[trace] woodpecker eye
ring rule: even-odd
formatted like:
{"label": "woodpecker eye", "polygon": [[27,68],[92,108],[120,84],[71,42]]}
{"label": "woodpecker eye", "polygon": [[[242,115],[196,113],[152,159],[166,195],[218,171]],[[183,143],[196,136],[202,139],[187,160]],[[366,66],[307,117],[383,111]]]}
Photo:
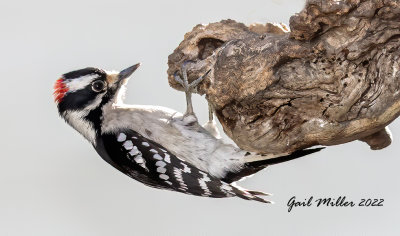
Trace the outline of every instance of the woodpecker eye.
{"label": "woodpecker eye", "polygon": [[92,90],[96,92],[102,92],[106,87],[106,83],[103,81],[101,80],[97,80],[93,82],[92,85]]}

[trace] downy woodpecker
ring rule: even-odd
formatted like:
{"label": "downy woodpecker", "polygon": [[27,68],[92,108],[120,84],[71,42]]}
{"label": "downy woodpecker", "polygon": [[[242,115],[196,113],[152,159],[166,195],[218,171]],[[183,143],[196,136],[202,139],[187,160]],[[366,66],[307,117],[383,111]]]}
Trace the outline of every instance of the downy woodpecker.
{"label": "downy woodpecker", "polygon": [[279,157],[253,154],[240,149],[233,145],[227,144],[217,137],[218,133],[210,112],[210,120],[205,127],[200,126],[193,111],[191,100],[191,94],[208,73],[189,84],[187,78],[186,65],[182,66],[180,73],[176,72],[175,79],[185,88],[187,103],[187,112],[183,114],[167,108],[155,106],[123,105],[122,100],[126,90],[125,86],[132,73],[141,65],[137,64],[119,72],[110,72],[95,68],[87,68],[67,73],[57,80],[54,87],[54,97],[61,117],[88,140],[103,159],[124,174],[151,187],[175,191],[193,195],[220,198],[236,196],[245,199],[271,203],[260,196],[267,194],[261,192],[247,190],[235,185],[235,182],[246,176],[253,174],[269,165],[297,158],[320,150],[319,148],[302,150]]}

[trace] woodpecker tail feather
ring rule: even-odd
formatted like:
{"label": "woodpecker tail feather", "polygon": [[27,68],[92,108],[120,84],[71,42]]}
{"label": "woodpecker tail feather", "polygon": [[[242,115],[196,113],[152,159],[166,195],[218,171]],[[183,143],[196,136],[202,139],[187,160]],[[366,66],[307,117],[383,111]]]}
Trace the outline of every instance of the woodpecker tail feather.
{"label": "woodpecker tail feather", "polygon": [[315,148],[298,150],[288,155],[272,158],[251,162],[247,162],[247,164],[252,166],[255,167],[270,165],[278,164],[292,160],[308,155],[312,154],[313,153],[318,152],[324,149],[326,147],[322,147],[320,148]]}
{"label": "woodpecker tail feather", "polygon": [[261,192],[257,191],[247,190],[236,185],[232,184],[231,186],[233,187],[232,191],[234,194],[236,196],[243,199],[248,200],[256,201],[264,203],[268,203],[272,204],[273,202],[258,196],[270,196],[271,194]]}
{"label": "woodpecker tail feather", "polygon": [[250,156],[247,160],[248,160],[243,168],[238,172],[229,172],[223,179],[224,182],[230,183],[238,181],[247,176],[252,175],[265,168],[270,165],[274,165],[299,158],[316,152],[321,151],[324,147],[320,148],[316,148],[299,150],[292,153],[288,155],[276,157],[272,156],[254,155]]}

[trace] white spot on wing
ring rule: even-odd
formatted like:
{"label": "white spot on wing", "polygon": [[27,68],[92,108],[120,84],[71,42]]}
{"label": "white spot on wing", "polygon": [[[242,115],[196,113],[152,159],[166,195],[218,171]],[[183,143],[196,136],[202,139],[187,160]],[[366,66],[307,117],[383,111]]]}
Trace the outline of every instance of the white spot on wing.
{"label": "white spot on wing", "polygon": [[134,158],[134,159],[136,163],[140,164],[144,163],[144,160],[141,155],[139,155]]}
{"label": "white spot on wing", "polygon": [[184,167],[183,172],[187,173],[191,173],[191,170],[185,163],[181,162],[181,163],[183,166]]}
{"label": "white spot on wing", "polygon": [[160,174],[159,177],[160,178],[164,180],[168,180],[169,178],[169,176],[165,174]]}
{"label": "white spot on wing", "polygon": [[150,146],[149,143],[145,142],[142,142],[142,145],[148,147]]}
{"label": "white spot on wing", "polygon": [[164,182],[170,185],[172,185],[172,182],[168,181],[166,181]]}
{"label": "white spot on wing", "polygon": [[150,149],[150,152],[154,153],[158,153],[159,152],[154,149]]}
{"label": "white spot on wing", "polygon": [[166,169],[163,167],[158,167],[157,169],[157,173],[158,172],[163,174],[166,173]]}
{"label": "white spot on wing", "polygon": [[204,190],[204,196],[210,196],[212,194],[208,187],[206,182],[210,182],[211,180],[207,174],[201,171],[198,172],[203,175],[203,177],[199,179],[198,179],[200,187]]}
{"label": "white spot on wing", "polygon": [[167,163],[171,163],[170,159],[170,155],[166,153],[163,155],[165,156],[164,159]]}
{"label": "white spot on wing", "polygon": [[148,172],[149,172],[149,169],[147,168],[145,159],[142,157],[141,152],[140,154],[134,157],[134,161],[140,166],[143,168]]}
{"label": "white spot on wing", "polygon": [[208,174],[201,171],[198,172],[203,175],[203,178],[201,178],[205,180],[204,181],[208,182],[212,181],[211,180],[208,175]]}
{"label": "white spot on wing", "polygon": [[188,188],[184,181],[183,182],[182,170],[175,167],[174,168],[174,172],[173,170],[176,179],[180,185],[179,189],[185,191],[189,190],[188,189]]}
{"label": "white spot on wing", "polygon": [[131,150],[133,148],[133,144],[131,140],[128,140],[124,142],[123,145],[126,150]]}
{"label": "white spot on wing", "polygon": [[120,133],[117,139],[118,142],[124,142],[125,141],[127,136],[123,133]]}
{"label": "white spot on wing", "polygon": [[166,163],[162,161],[157,161],[155,165],[159,167],[165,167],[166,165]]}
{"label": "white spot on wing", "polygon": [[141,153],[135,145],[129,153],[131,156],[135,156],[136,155],[141,154]]}
{"label": "white spot on wing", "polygon": [[158,154],[154,154],[153,157],[154,158],[158,160],[163,160],[163,158]]}
{"label": "white spot on wing", "polygon": [[146,167],[146,163],[140,163],[142,164],[138,164],[143,168],[148,172],[149,172],[148,168]]}

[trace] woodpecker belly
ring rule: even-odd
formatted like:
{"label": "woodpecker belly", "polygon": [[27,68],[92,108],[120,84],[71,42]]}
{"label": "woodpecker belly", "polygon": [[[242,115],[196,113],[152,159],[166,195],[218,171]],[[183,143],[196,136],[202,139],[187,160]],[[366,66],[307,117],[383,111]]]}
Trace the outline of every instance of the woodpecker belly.
{"label": "woodpecker belly", "polygon": [[156,106],[125,106],[123,107],[115,107],[104,110],[104,120],[102,128],[103,133],[114,133],[121,127],[132,130],[149,139],[163,146],[177,156],[215,177],[222,178],[229,172],[234,172],[240,170],[244,163],[243,157],[246,153],[230,144],[226,144],[214,137],[201,126],[194,117],[190,117],[183,118],[182,114],[170,109]]}

